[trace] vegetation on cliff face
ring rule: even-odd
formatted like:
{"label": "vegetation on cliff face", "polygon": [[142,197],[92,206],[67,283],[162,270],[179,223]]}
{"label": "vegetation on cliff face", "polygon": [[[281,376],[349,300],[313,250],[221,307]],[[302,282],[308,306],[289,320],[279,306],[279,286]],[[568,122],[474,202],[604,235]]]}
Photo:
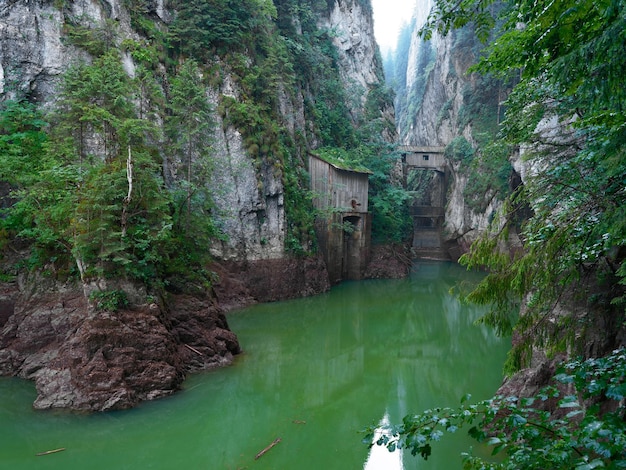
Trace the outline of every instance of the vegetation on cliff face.
{"label": "vegetation on cliff face", "polygon": [[[282,182],[287,223],[285,248],[295,254],[308,254],[315,250],[314,218],[305,167],[307,151],[315,145],[340,149],[375,167],[378,155],[392,154],[381,133],[393,126],[382,117],[381,110],[392,101],[382,82],[365,91],[368,100],[362,110],[350,107],[350,99],[342,83],[332,32],[318,27],[318,14],[327,13],[331,5],[327,1],[199,0],[173,2],[172,21],[165,24],[143,0],[124,0],[133,27],[141,39],[122,39],[119,25],[113,19],[98,27],[86,18],[74,18],[67,2],[54,4],[64,12],[64,40],[86,52],[91,60],[76,63],[63,75],[59,97],[50,113],[39,110],[25,96],[0,104],[0,180],[10,184],[12,197],[0,220],[1,243],[16,239],[29,240],[34,248],[27,266],[49,269],[62,276],[80,276],[85,280],[101,278],[129,278],[157,287],[174,275],[199,277],[202,282],[210,282],[210,276],[202,270],[211,240],[224,236],[215,225],[213,195],[221,189],[209,186],[215,157],[211,139],[218,114],[226,126],[234,126],[243,136],[245,150],[254,161],[260,193],[264,192],[262,174],[269,171]],[[397,228],[393,213],[402,203],[402,198],[388,191],[388,174],[372,185],[375,216],[382,238],[393,238]],[[303,96],[305,125],[295,129],[281,108],[281,100],[296,102]],[[234,96],[218,95],[215,110],[209,98],[227,80],[234,80]],[[132,74],[124,60],[124,53],[133,58]],[[361,3],[371,14],[368,0]]]}
{"label": "vegetation on cliff face", "polygon": [[[460,28],[450,31],[449,37],[436,40],[416,40],[419,26],[415,20],[401,30],[395,55],[387,59],[385,66],[388,81],[396,92],[395,104],[397,116],[396,121],[401,141],[428,146],[446,145],[446,157],[456,173],[462,174],[467,182],[462,191],[464,205],[476,214],[483,214],[494,200],[502,201],[510,194],[509,181],[513,169],[508,158],[510,154],[499,143],[495,144],[505,109],[502,103],[516,81],[516,76],[505,79],[493,73],[467,73],[467,69],[479,59],[485,46],[477,39],[474,24],[467,24]],[[432,182],[420,179],[415,187],[417,192],[433,192]],[[458,146],[464,140],[470,147],[461,158]],[[497,34],[499,26],[490,32],[491,36]],[[413,61],[409,60],[411,53],[416,55]],[[456,232],[456,237],[462,237],[461,232]],[[464,232],[475,229],[469,226]]]}
{"label": "vegetation on cliff face", "polygon": [[[551,329],[547,324],[550,313],[566,292],[578,292],[587,296],[588,306],[598,302],[623,312],[623,286],[626,282],[626,265],[621,251],[626,240],[624,183],[626,179],[626,134],[624,130],[626,98],[619,71],[626,61],[626,55],[619,38],[626,21],[623,11],[623,2],[607,2],[600,6],[593,2],[564,2],[557,4],[516,4],[506,10],[507,26],[501,36],[488,47],[488,54],[477,66],[478,70],[506,75],[522,75],[508,102],[507,117],[503,124],[501,145],[522,145],[524,158],[530,169],[523,188],[511,197],[504,221],[512,221],[521,204],[528,204],[534,213],[522,230],[524,250],[511,260],[494,250],[497,239],[506,235],[506,227],[494,237],[487,237],[476,245],[465,261],[471,266],[488,265],[492,272],[470,298],[481,302],[495,302],[495,308],[486,320],[501,330],[511,329],[508,312],[522,298],[527,298],[529,307],[516,326],[516,332],[523,340],[512,353],[510,366],[514,369],[526,364],[531,346],[544,340],[550,343]],[[599,296],[582,293],[585,277],[598,272],[600,284],[616,286]],[[443,13],[441,27],[448,25]],[[567,326],[567,318],[562,318],[562,327]],[[479,17],[490,11],[486,8]]]}
{"label": "vegetation on cliff face", "polygon": [[[626,92],[621,75],[625,65],[626,4],[623,0],[543,1],[500,2],[476,0],[454,2],[438,1],[422,34],[428,39],[435,29],[444,34],[471,24],[480,39],[488,41],[496,24],[503,25],[474,70],[506,81],[514,79],[516,84],[509,96],[499,138],[488,145],[501,153],[511,146],[520,148],[527,170],[522,187],[508,197],[503,215],[494,221],[493,230],[475,243],[462,261],[470,267],[487,267],[490,273],[466,298],[491,307],[482,320],[504,334],[513,332],[515,341],[506,366],[509,373],[528,365],[534,347],[539,347],[549,352],[564,351],[571,355],[603,355],[623,343],[626,272],[626,113]],[[473,424],[469,434],[504,454],[503,461],[492,463],[467,455],[466,468],[623,468],[626,463],[624,452],[624,352],[620,349],[607,358],[569,364],[557,379],[577,390],[551,389],[536,396],[535,402],[558,398],[559,415],[533,408],[532,401],[501,397],[457,410],[440,409],[405,418],[404,423],[393,431],[399,440],[383,438],[381,442],[393,448],[403,446],[427,459],[431,449],[429,442],[438,439],[443,430],[454,431],[459,425]],[[511,254],[501,249],[508,242],[509,228],[520,223],[519,213],[530,208],[531,216],[520,224],[522,248]],[[590,346],[584,343],[598,323],[606,329],[601,339]],[[592,397],[615,402],[607,408],[593,405]],[[463,159],[471,154],[456,143]],[[516,313],[524,300],[525,309],[520,317]]]}

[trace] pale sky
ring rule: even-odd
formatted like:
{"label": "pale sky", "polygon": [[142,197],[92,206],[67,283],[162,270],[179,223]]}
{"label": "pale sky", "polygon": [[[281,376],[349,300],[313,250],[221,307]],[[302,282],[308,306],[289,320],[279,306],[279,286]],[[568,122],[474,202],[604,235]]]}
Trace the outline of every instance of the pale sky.
{"label": "pale sky", "polygon": [[374,32],[382,53],[383,57],[389,49],[395,49],[398,35],[403,24],[409,24],[417,0],[371,0],[374,18]]}

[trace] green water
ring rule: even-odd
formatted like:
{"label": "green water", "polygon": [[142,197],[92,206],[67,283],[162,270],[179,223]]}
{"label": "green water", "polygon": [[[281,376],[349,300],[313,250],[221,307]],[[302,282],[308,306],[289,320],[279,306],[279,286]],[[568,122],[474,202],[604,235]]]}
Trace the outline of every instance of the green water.
{"label": "green water", "polygon": [[[429,462],[376,447],[371,453],[361,441],[360,429],[387,418],[394,422],[407,413],[438,405],[457,406],[462,395],[469,392],[477,400],[491,396],[501,381],[501,368],[509,341],[498,339],[486,328],[472,325],[481,312],[475,308],[461,305],[448,291],[458,280],[474,280],[478,277],[450,263],[417,263],[410,279],[351,282],[338,286],[328,293],[311,298],[256,306],[229,314],[230,327],[236,332],[245,351],[231,367],[189,377],[183,391],[167,399],[145,404],[134,410],[93,415],[80,415],[64,412],[34,412],[30,406],[36,395],[32,383],[14,379],[0,378],[0,468],[13,469],[299,469],[354,469],[383,470],[460,468],[460,451],[472,442],[461,433],[437,445]],[[253,457],[278,437],[281,441],[256,461]],[[63,452],[37,457],[35,453],[65,447]]]}

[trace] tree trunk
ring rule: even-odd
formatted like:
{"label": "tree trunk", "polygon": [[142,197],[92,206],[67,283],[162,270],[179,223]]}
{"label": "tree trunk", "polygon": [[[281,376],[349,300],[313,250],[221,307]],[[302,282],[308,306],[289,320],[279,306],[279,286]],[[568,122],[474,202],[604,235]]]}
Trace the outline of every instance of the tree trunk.
{"label": "tree trunk", "polygon": [[125,237],[127,229],[128,208],[132,198],[133,184],[133,167],[131,149],[130,144],[128,147],[127,170],[128,191],[127,195],[124,199],[123,204],[122,216],[121,219],[122,237]]}

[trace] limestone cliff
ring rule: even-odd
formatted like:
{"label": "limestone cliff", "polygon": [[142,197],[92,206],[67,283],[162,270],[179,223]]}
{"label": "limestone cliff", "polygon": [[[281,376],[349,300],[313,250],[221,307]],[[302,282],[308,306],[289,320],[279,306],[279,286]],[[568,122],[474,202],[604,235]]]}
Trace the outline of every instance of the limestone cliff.
{"label": "limestone cliff", "polygon": [[[417,1],[415,20],[412,25],[406,68],[400,72],[405,74],[404,79],[398,81],[406,84],[406,88],[399,91],[396,107],[402,115],[397,116],[401,143],[405,145],[446,148],[446,202],[446,207],[443,240],[453,258],[457,258],[487,227],[500,206],[500,201],[494,188],[485,188],[485,194],[472,194],[469,199],[481,201],[474,204],[468,203],[468,192],[473,191],[469,185],[476,176],[470,170],[468,161],[455,153],[452,144],[462,139],[474,148],[480,147],[476,137],[494,131],[494,127],[486,129],[485,120],[496,123],[504,93],[497,82],[486,83],[479,75],[467,73],[468,68],[476,62],[481,47],[468,26],[443,37],[435,32],[431,40],[425,42],[419,35],[420,28],[424,25],[433,2],[429,0]],[[436,178],[430,185],[420,189],[428,193],[438,193],[443,189],[436,186],[444,180]],[[491,115],[486,119],[478,112]]]}
{"label": "limestone cliff", "polygon": [[[369,1],[339,0],[311,5],[307,2],[254,0],[253,5],[258,11],[253,42],[226,47],[217,40],[198,52],[192,42],[167,44],[169,33],[184,9],[185,2],[166,1],[80,0],[75,1],[11,0],[0,3],[0,102],[23,99],[47,111],[55,109],[64,75],[77,64],[94,64],[102,50],[118,50],[126,76],[134,80],[147,62],[159,96],[170,96],[174,72],[193,53],[201,58],[202,82],[211,112],[212,130],[207,138],[212,160],[211,175],[204,183],[212,198],[211,218],[219,234],[207,246],[217,263],[215,270],[219,275],[212,289],[166,280],[168,292],[156,294],[125,280],[83,275],[89,267],[76,260],[84,283],[73,282],[53,260],[46,267],[45,289],[36,287],[40,273],[19,273],[16,281],[3,284],[0,299],[0,372],[36,380],[39,394],[36,406],[98,410],[125,407],[175,391],[187,370],[225,364],[240,350],[215,300],[216,295],[228,308],[253,302],[308,295],[326,290],[330,286],[323,262],[316,256],[295,256],[312,251],[314,240],[294,214],[294,205],[305,186],[306,152],[324,144],[324,130],[319,115],[336,111],[331,106],[349,110],[348,126],[362,125],[369,92],[382,84],[382,71],[374,36]],[[167,152],[165,123],[171,111],[160,107],[156,98],[133,97],[136,107],[149,113],[158,133],[151,143],[162,162],[160,170],[165,187],[191,181],[191,167],[202,151],[189,151],[188,160]],[[131,297],[130,305],[115,312],[99,309],[88,297],[91,292],[122,287]],[[108,159],[108,151],[94,127],[83,135],[83,153],[96,161]],[[339,84],[321,105],[317,92],[321,82],[336,73]],[[220,3],[246,18],[251,13],[236,2],[205,2],[205,6]],[[391,103],[382,104],[378,114],[382,119],[393,120]],[[327,63],[325,77],[315,76],[316,61]],[[20,246],[17,251],[28,257],[28,247]],[[7,205],[8,190],[2,192],[2,204]],[[19,261],[12,256],[4,258],[4,264]],[[272,83],[266,83],[268,70],[272,70]],[[204,38],[212,32],[195,32]],[[13,268],[3,271],[18,274]]]}
{"label": "limestone cliff", "polygon": [[[27,96],[44,106],[51,106],[62,75],[74,62],[91,60],[89,53],[68,40],[64,29],[69,21],[93,30],[106,30],[112,20],[115,27],[110,39],[118,48],[125,39],[141,40],[144,36],[133,27],[131,15],[123,2],[116,0],[104,1],[81,0],[74,2],[28,1],[6,1],[0,11],[0,91],[3,99]],[[211,248],[218,257],[226,259],[272,259],[284,257],[285,216],[283,209],[283,189],[280,174],[273,174],[270,168],[255,168],[244,144],[241,130],[216,115],[217,124],[213,144],[217,161],[213,182],[219,186],[217,201],[226,241]],[[338,68],[344,87],[350,93],[346,98],[355,121],[362,118],[363,108],[370,88],[381,83],[381,66],[373,34],[371,8],[363,7],[369,3],[355,0],[336,0],[317,21],[320,31],[333,30],[332,40],[338,51]],[[292,133],[301,132],[306,135],[309,147],[319,145],[315,135],[307,132],[307,126],[311,127],[304,101],[311,98],[306,86],[289,93],[282,87],[278,97],[281,121]],[[214,58],[223,75],[221,84],[213,88],[208,99],[216,109],[225,95],[240,100],[242,92],[236,71]],[[160,27],[165,29],[175,14],[164,1],[149,1],[145,7]],[[131,54],[124,52],[123,57],[125,69],[132,76],[137,65]],[[390,102],[381,112],[389,117],[392,110]],[[285,19],[297,23],[298,17]],[[169,171],[177,164],[170,162]]]}

